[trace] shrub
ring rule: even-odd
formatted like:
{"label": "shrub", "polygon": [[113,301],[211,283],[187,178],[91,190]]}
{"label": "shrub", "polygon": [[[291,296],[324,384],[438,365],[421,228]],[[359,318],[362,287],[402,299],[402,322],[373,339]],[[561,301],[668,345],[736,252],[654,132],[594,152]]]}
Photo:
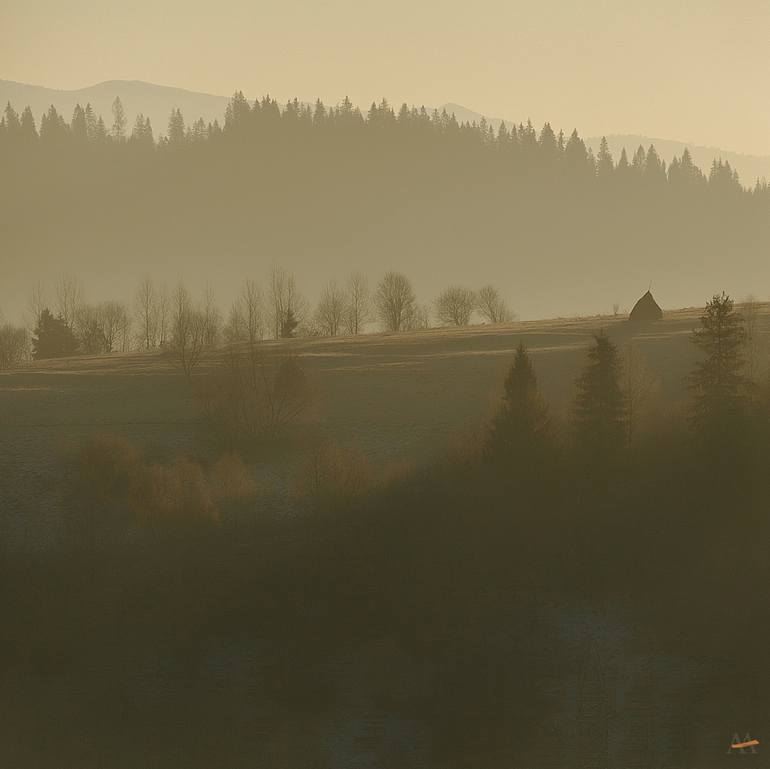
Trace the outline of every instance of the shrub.
{"label": "shrub", "polygon": [[213,498],[218,501],[239,501],[253,497],[256,493],[257,487],[239,456],[233,453],[225,453],[213,465],[210,474],[210,482]]}
{"label": "shrub", "polygon": [[239,457],[227,453],[214,462],[207,474],[199,462],[181,458],[170,464],[146,464],[137,449],[123,437],[111,435],[94,435],[87,439],[71,463],[69,496],[72,507],[71,532],[82,536],[112,529],[114,533],[135,522],[147,526],[218,522],[221,518],[219,504],[246,500],[256,494],[256,485]]}
{"label": "shrub", "polygon": [[331,508],[348,505],[358,499],[362,498],[378,484],[375,474],[366,456],[360,451],[342,447],[333,443],[327,443],[317,449],[305,469],[305,475],[300,484],[302,492],[308,497],[315,506]]}
{"label": "shrub", "polygon": [[312,393],[308,380],[298,361],[291,357],[275,357],[268,360],[253,350],[245,353],[231,352],[224,364],[208,376],[198,391],[208,425],[214,435],[228,446],[248,444],[265,437],[273,437],[298,418],[309,405]]}

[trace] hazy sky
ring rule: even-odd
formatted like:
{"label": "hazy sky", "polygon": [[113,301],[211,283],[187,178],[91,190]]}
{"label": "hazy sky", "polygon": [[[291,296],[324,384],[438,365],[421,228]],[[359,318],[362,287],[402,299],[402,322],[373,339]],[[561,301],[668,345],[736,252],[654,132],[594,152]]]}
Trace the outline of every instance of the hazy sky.
{"label": "hazy sky", "polygon": [[137,0],[126,2],[71,0],[0,0],[0,78],[66,89],[77,88],[110,79],[137,79],[221,94],[240,88],[251,96],[268,92],[281,99],[293,96],[336,102],[346,94],[361,105],[380,98],[432,106],[451,101],[493,116],[553,123],[566,129],[577,126],[582,134],[638,133],[770,155],[770,0],[591,0],[539,3],[534,0],[440,0],[324,0],[314,3],[291,0]]}

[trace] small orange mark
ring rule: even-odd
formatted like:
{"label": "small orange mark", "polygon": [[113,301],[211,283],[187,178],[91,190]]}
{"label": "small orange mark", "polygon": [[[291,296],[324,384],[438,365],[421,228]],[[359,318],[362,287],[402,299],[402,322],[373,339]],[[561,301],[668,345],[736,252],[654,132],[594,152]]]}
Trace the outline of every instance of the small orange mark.
{"label": "small orange mark", "polygon": [[759,740],[753,739],[748,741],[739,743],[734,743],[730,745],[731,749],[741,749],[753,747],[759,745]]}

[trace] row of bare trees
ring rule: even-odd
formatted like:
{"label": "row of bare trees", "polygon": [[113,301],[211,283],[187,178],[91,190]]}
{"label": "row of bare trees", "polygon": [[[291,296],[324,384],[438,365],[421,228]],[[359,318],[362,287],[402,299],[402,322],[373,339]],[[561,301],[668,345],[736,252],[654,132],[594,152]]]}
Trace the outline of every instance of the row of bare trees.
{"label": "row of bare trees", "polygon": [[444,325],[466,326],[470,323],[474,312],[478,312],[486,323],[504,323],[513,320],[514,316],[496,288],[491,285],[487,285],[477,291],[461,286],[451,286],[443,291],[436,300],[435,305],[436,317]]}
{"label": "row of bare trees", "polygon": [[[59,278],[50,299],[40,282],[33,289],[29,305],[31,319],[22,353],[10,352],[20,346],[18,334],[11,345],[9,329],[5,335],[0,360],[29,356],[29,350],[51,349],[51,345],[30,345],[40,327],[40,317],[46,310],[69,331],[70,343],[57,354],[91,354],[162,349],[171,350],[188,377],[206,349],[249,341],[251,345],[267,337],[358,335],[375,323],[389,333],[430,327],[431,308],[419,303],[409,278],[401,272],[389,271],[372,290],[365,275],[356,271],[342,284],[330,280],[323,288],[315,309],[300,292],[294,274],[273,264],[264,290],[254,279],[247,280],[224,318],[209,286],[199,300],[194,299],[182,281],[172,290],[146,276],[138,284],[131,306],[117,301],[87,302],[81,281],[68,273]],[[461,326],[469,324],[475,311],[488,323],[506,322],[513,317],[498,291],[490,285],[476,291],[454,285],[441,293],[434,303],[433,314],[439,323]]]}

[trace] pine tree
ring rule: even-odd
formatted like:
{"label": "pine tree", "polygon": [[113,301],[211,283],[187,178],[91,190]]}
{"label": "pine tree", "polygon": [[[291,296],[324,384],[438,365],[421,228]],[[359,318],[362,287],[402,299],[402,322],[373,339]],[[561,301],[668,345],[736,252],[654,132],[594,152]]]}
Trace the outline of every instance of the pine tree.
{"label": "pine tree", "polygon": [[589,168],[588,152],[585,144],[578,134],[577,130],[574,129],[565,147],[565,160],[567,168],[573,175],[578,177],[584,174]]}
{"label": "pine tree", "polygon": [[70,127],[70,130],[73,137],[77,142],[83,144],[87,142],[88,138],[88,132],[85,112],[78,102],[73,111],[73,115]]}
{"label": "pine tree", "polygon": [[646,182],[652,185],[660,185],[666,182],[666,173],[665,162],[661,160],[654,146],[650,145],[644,160],[643,176]]}
{"label": "pine tree", "polygon": [[85,112],[85,116],[87,137],[89,142],[96,142],[98,138],[97,135],[97,119],[90,102],[86,104]]}
{"label": "pine tree", "polygon": [[579,449],[589,456],[607,456],[623,447],[625,432],[625,415],[624,400],[621,385],[621,359],[617,348],[602,331],[594,337],[594,343],[588,353],[588,364],[577,382],[577,394],[574,406],[574,428]]}
{"label": "pine tree", "polygon": [[523,463],[530,461],[542,460],[542,453],[550,441],[550,424],[545,404],[539,392],[536,375],[529,355],[524,344],[520,343],[516,350],[513,362],[505,379],[503,402],[500,409],[491,424],[484,450],[484,456],[489,461],[497,463]]}
{"label": "pine tree", "polygon": [[705,356],[699,361],[689,378],[689,386],[693,399],[693,420],[696,426],[703,428],[713,427],[722,429],[742,414],[747,403],[747,396],[750,383],[743,373],[744,365],[745,330],[741,316],[735,311],[733,301],[726,293],[712,297],[701,317],[701,327],[693,331],[693,342]]}
{"label": "pine tree", "polygon": [[107,133],[106,126],[103,119],[100,114],[96,122],[94,134],[94,143],[99,144],[104,144],[107,140]]}
{"label": "pine tree", "polygon": [[636,177],[640,177],[643,175],[645,167],[646,155],[644,148],[640,144],[633,156],[631,167]]}
{"label": "pine tree", "polygon": [[597,160],[597,176],[602,181],[608,181],[612,178],[615,169],[612,155],[610,151],[606,137],[602,137]]}
{"label": "pine tree", "polygon": [[35,143],[39,137],[38,136],[33,115],[30,107],[28,105],[24,110],[20,119],[19,134],[20,140],[25,144],[30,145]]}
{"label": "pine tree", "polygon": [[19,117],[17,113],[10,103],[8,102],[4,111],[4,117],[6,129],[6,134],[10,141],[14,141],[18,136],[21,129],[21,125]]}
{"label": "pine tree", "polygon": [[41,313],[36,326],[32,342],[33,348],[33,358],[37,360],[60,357],[64,357],[74,354],[77,348],[77,343],[72,331],[61,317],[56,319],[46,307]]}
{"label": "pine tree", "polygon": [[125,135],[127,120],[120,96],[115,98],[112,106],[113,120],[113,124],[111,134],[113,139],[119,142],[123,142],[125,139]]}
{"label": "pine tree", "polygon": [[52,104],[43,116],[41,120],[40,136],[41,140],[50,145],[56,144],[60,144],[67,138],[68,132],[68,128],[63,118],[57,111]]}
{"label": "pine tree", "polygon": [[549,123],[545,123],[541,131],[538,142],[539,149],[541,158],[546,167],[552,167],[556,162],[559,156],[559,151],[556,136]]}
{"label": "pine tree", "polygon": [[168,129],[168,139],[170,144],[176,146],[180,146],[185,143],[185,136],[186,136],[184,119],[180,109],[178,108],[172,110],[169,120]]}

